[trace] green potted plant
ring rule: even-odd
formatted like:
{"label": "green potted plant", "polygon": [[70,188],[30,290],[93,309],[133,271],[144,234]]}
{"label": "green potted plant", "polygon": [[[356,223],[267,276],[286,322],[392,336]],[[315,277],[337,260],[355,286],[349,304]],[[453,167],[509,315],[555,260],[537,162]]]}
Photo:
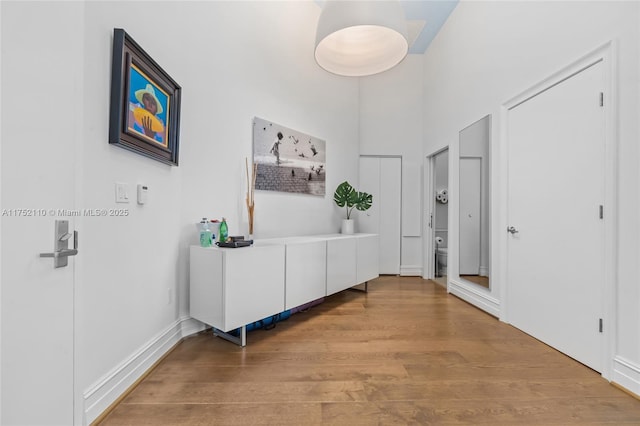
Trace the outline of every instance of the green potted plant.
{"label": "green potted plant", "polygon": [[351,214],[354,208],[360,211],[367,211],[372,205],[372,195],[365,192],[359,192],[351,185],[346,181],[343,181],[336,189],[334,196],[335,203],[340,207],[346,207],[346,219],[343,219],[341,231],[344,234],[354,234],[354,224],[351,218]]}

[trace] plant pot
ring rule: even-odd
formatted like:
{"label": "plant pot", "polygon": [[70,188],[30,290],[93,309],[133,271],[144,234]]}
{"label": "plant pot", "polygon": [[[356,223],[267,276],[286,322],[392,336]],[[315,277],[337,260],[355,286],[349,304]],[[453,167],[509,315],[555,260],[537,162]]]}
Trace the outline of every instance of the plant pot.
{"label": "plant pot", "polygon": [[353,234],[354,232],[354,221],[351,219],[343,219],[342,223],[341,232],[343,234]]}

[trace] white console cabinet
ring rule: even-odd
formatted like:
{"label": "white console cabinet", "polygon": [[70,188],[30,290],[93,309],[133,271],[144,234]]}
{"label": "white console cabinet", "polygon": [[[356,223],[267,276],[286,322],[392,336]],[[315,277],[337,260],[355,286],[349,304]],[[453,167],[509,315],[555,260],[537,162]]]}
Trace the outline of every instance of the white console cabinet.
{"label": "white console cabinet", "polygon": [[357,280],[357,249],[356,238],[339,236],[327,239],[327,294],[332,294],[341,291],[359,283]]}
{"label": "white console cabinet", "polygon": [[285,309],[287,310],[321,298],[327,294],[326,289],[326,242],[322,240],[311,240],[303,239],[298,241],[290,241],[285,244],[286,257],[285,292]]}
{"label": "white console cabinet", "polygon": [[[339,235],[333,235],[256,240],[253,246],[241,248],[228,248],[191,246],[190,251],[190,313],[192,317],[213,327],[216,334],[243,346],[246,344],[246,325],[262,319],[368,281],[378,276],[378,237],[374,234]],[[240,336],[230,336],[227,332],[240,328]]]}
{"label": "white console cabinet", "polygon": [[351,287],[355,284],[361,284],[378,277],[379,247],[377,234],[356,234],[349,236],[327,236],[327,294],[332,294]]}
{"label": "white console cabinet", "polygon": [[225,332],[238,328],[255,321],[284,311],[285,254],[284,245],[269,245],[234,249],[213,247],[207,248],[192,245],[190,256],[190,312],[192,317]]}
{"label": "white console cabinet", "polygon": [[356,283],[362,283],[377,278],[379,275],[379,249],[378,234],[356,234],[356,251],[357,255],[356,264]]}

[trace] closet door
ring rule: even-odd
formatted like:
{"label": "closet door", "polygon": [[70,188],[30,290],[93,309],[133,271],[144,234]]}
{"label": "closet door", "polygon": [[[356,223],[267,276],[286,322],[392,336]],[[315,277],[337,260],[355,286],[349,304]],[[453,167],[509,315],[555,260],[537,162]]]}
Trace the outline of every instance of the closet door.
{"label": "closet door", "polygon": [[400,271],[401,217],[401,195],[402,191],[401,174],[401,159],[397,157],[374,157],[362,156],[360,160],[360,183],[357,189],[373,195],[373,207],[365,212],[358,212],[356,218],[358,231],[365,233],[374,233],[379,235],[379,274],[399,275]]}

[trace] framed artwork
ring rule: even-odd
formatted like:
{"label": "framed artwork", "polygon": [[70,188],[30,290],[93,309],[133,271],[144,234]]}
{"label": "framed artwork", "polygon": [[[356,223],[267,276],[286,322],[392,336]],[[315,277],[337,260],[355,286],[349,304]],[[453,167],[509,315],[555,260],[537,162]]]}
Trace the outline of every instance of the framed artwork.
{"label": "framed artwork", "polygon": [[114,29],[111,86],[109,143],[138,153],[170,165],[178,165],[180,108],[181,88],[124,30]]}
{"label": "framed artwork", "polygon": [[255,182],[255,189],[298,193],[325,196],[326,166],[326,142],[320,139],[261,118],[255,117],[253,121],[253,155],[257,168]]}

